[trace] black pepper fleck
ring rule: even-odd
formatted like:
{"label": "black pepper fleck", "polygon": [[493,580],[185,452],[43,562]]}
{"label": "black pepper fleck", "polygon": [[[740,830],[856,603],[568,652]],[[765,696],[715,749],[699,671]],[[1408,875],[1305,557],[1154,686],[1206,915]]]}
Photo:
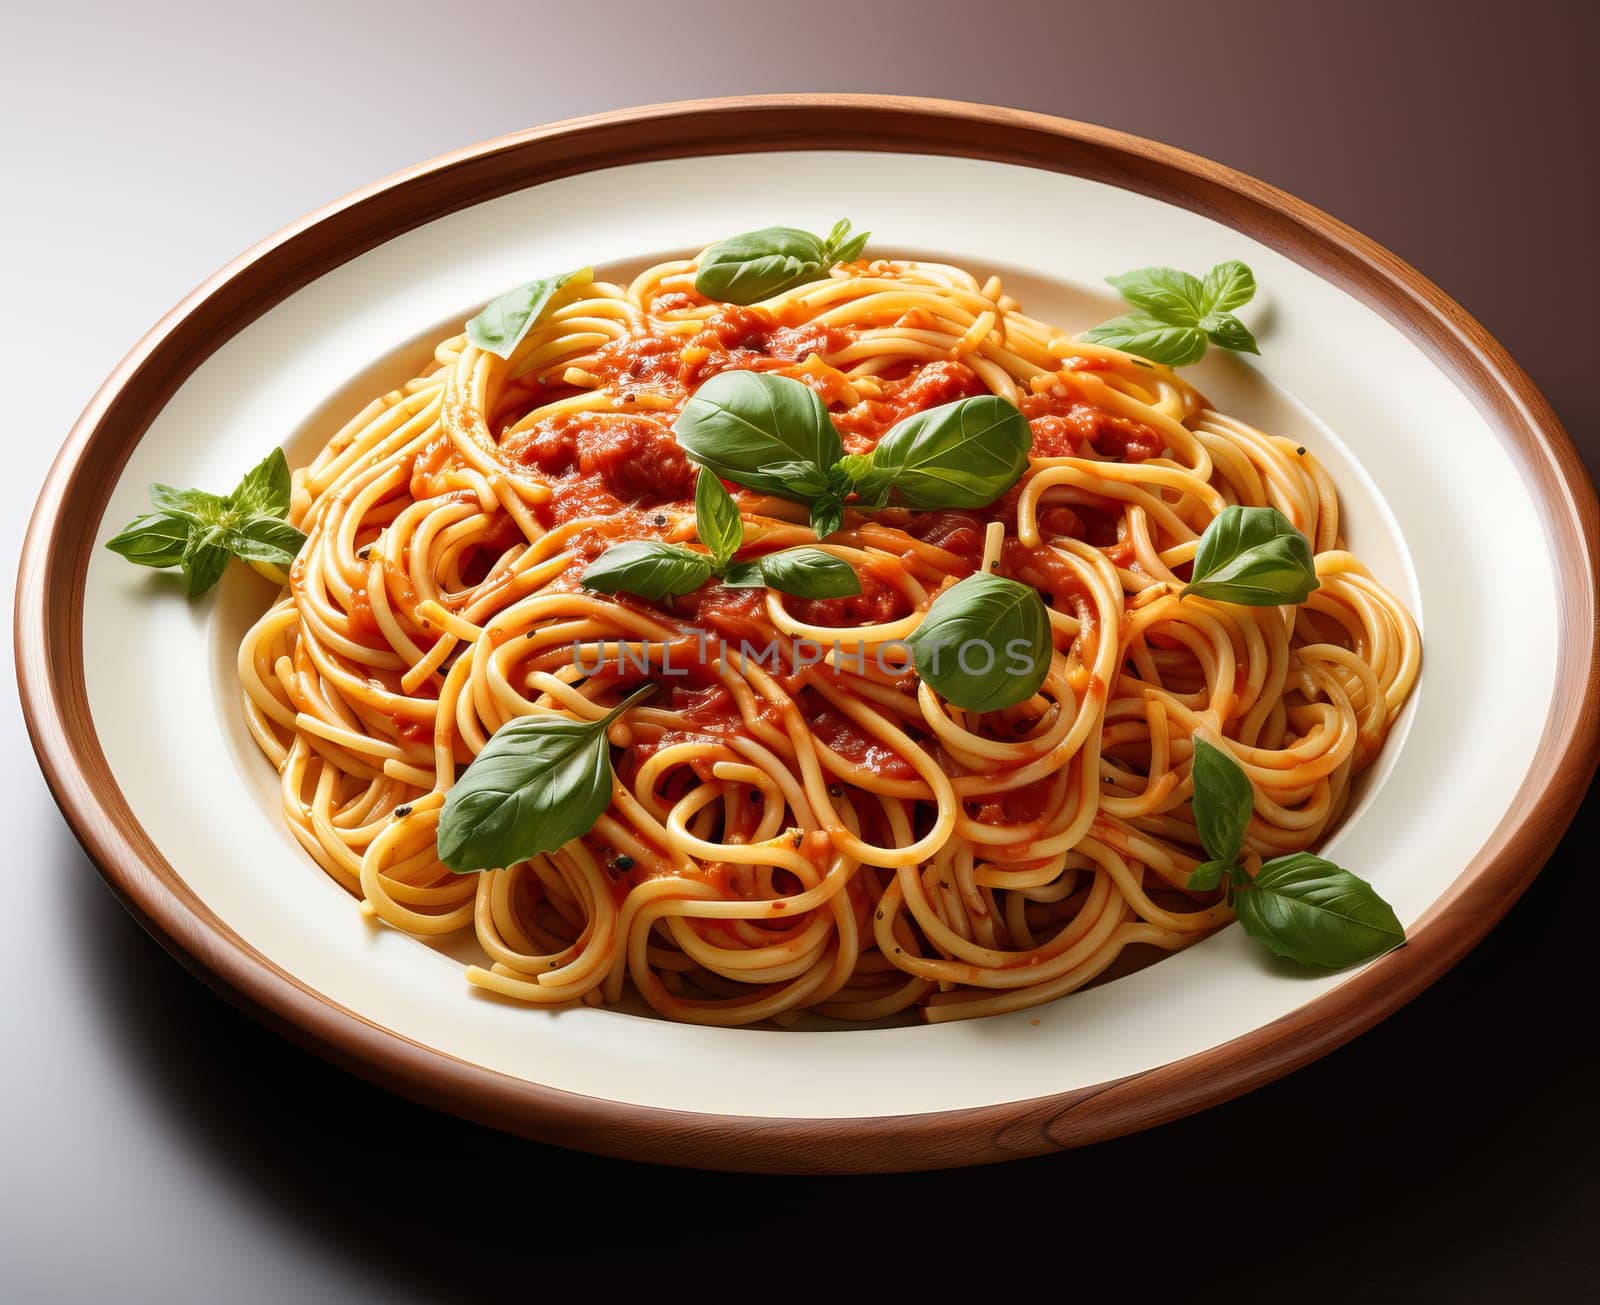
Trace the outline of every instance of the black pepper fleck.
{"label": "black pepper fleck", "polygon": [[658,528],[667,526],[668,522],[667,516],[663,513],[657,513],[652,520],[653,524]]}
{"label": "black pepper fleck", "polygon": [[1306,454],[1307,450],[1304,446],[1297,447],[1297,454],[1302,456]]}
{"label": "black pepper fleck", "polygon": [[616,858],[614,863],[617,870],[624,872],[629,871],[634,868],[635,863],[634,858],[626,854],[619,854]]}
{"label": "black pepper fleck", "polygon": [[359,549],[356,555],[358,559],[365,560],[368,558],[371,550],[370,544]]}
{"label": "black pepper fleck", "polygon": [[397,817],[405,817],[412,813],[413,808],[409,803],[396,808],[393,814]]}
{"label": "black pepper fleck", "polygon": [[828,786],[828,792],[831,797],[838,798],[843,797],[843,791],[841,786],[835,783]]}

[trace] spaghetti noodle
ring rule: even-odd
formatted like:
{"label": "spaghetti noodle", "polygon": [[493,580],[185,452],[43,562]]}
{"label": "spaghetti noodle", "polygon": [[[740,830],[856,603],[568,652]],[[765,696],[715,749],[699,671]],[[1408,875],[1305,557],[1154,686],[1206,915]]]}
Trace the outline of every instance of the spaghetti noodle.
{"label": "spaghetti noodle", "polygon": [[[311,857],[383,922],[420,937],[474,933],[483,954],[469,981],[530,1004],[619,1003],[630,985],[664,1017],[712,1025],[788,1022],[805,1012],[857,1022],[914,1010],[935,1021],[1017,1010],[1072,992],[1105,972],[1130,945],[1178,950],[1232,918],[1223,891],[1186,888],[1201,852],[1188,770],[1197,734],[1232,754],[1255,787],[1245,850],[1248,862],[1316,845],[1347,805],[1352,777],[1374,760],[1419,671],[1420,643],[1412,618],[1342,545],[1336,489],[1312,452],[1216,412],[1169,369],[1081,340],[1023,314],[999,283],[936,264],[861,259],[749,308],[710,302],[694,291],[695,261],[662,262],[624,285],[566,284],[506,360],[452,337],[423,374],[359,412],[295,478],[290,519],[308,535],[281,597],[246,636],[237,659],[250,731],[280,774],[285,819]],[[821,395],[850,453],[866,453],[897,419],[954,399],[991,392],[1019,405],[1034,434],[1028,473],[991,507],[969,511],[845,510],[843,529],[819,542],[800,504],[734,487],[748,548],[816,545],[854,566],[861,595],[819,600],[717,583],[660,603],[584,590],[583,569],[620,540],[694,541],[694,468],[673,438],[672,420],[701,382],[730,368],[782,373]],[[647,677],[660,687],[609,727],[616,774],[611,803],[587,836],[507,868],[455,874],[438,860],[435,834],[447,792],[494,732],[513,718],[550,713],[595,720]],[[997,712],[966,712],[870,652],[911,635],[939,592],[983,569],[1032,585],[1046,598],[1056,651],[1038,695]],[[1206,525],[1229,504],[1277,507],[1312,543],[1319,586],[1300,607],[1246,607],[1178,593]],[[794,653],[802,639],[828,650],[811,665]],[[738,648],[777,648],[765,662]]]}

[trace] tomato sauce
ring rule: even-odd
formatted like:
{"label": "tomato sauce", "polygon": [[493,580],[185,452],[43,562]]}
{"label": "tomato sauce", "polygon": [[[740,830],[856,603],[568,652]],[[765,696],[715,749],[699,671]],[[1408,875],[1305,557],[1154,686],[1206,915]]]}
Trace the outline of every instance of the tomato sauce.
{"label": "tomato sauce", "polygon": [[1160,454],[1165,447],[1165,439],[1152,427],[1068,396],[1048,392],[1023,396],[1020,406],[1033,431],[1033,457],[1098,457],[1132,463],[1145,461]]}
{"label": "tomato sauce", "polygon": [[1019,539],[1011,538],[1005,541],[1002,551],[1002,565],[1007,575],[1050,595],[1057,610],[1068,610],[1076,599],[1088,599],[1088,592],[1076,570],[1063,561],[1059,553],[1048,545],[1033,548],[1023,545]]}
{"label": "tomato sauce", "polygon": [[800,710],[808,726],[821,742],[850,764],[866,772],[883,778],[907,780],[916,778],[916,771],[901,755],[867,734],[852,720],[830,702],[807,688],[799,694]]}
{"label": "tomato sauce", "polygon": [[952,554],[966,565],[968,571],[976,570],[981,563],[985,545],[986,522],[975,513],[955,510],[941,510],[914,514],[904,528],[908,534],[928,545]]}
{"label": "tomato sauce", "polygon": [[1054,788],[1054,776],[1015,789],[987,796],[978,805],[976,818],[986,825],[1017,825],[1033,823],[1043,819],[1052,809],[1051,800]]}
{"label": "tomato sauce", "polygon": [[788,598],[785,603],[789,611],[801,623],[836,629],[849,629],[891,621],[910,614],[911,604],[899,589],[883,580],[866,567],[858,567],[856,571],[862,587],[860,595],[827,599]]}
{"label": "tomato sauce", "polygon": [[989,393],[988,389],[970,367],[958,361],[937,359],[903,376],[885,382],[882,398],[863,400],[833,417],[848,453],[869,453],[889,428],[907,416],[959,399]]}

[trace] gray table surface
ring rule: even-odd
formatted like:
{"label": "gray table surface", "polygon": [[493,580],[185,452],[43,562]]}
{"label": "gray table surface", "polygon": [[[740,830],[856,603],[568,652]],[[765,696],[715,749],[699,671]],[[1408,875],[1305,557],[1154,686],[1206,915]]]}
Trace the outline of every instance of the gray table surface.
{"label": "gray table surface", "polygon": [[[888,1264],[946,1234],[991,1250],[1004,1285],[1007,1236],[1116,1248],[1129,1227],[1155,1228],[1194,1265],[1247,1261],[1229,1274],[1233,1296],[1498,1298],[1515,1288],[1556,1299],[1592,1280],[1596,1142],[1585,1089],[1589,1038],[1540,1013],[1551,985],[1588,985],[1579,900],[1567,874],[1594,834],[1573,835],[1531,894],[1477,955],[1418,1004],[1319,1066],[1211,1115],[1108,1146],[980,1174],[838,1182],[681,1175],[535,1147],[423,1111],[336,1073],[241,1018],[164,956],[104,890],[49,798],[25,739],[14,694],[3,695],[7,918],[0,967],[0,1300],[253,1301],[486,1296],[502,1280],[530,1293],[554,1261],[726,1253],[815,1254],[841,1218],[889,1237]],[[544,5],[485,0],[470,7],[283,0],[271,6],[36,4],[10,14],[6,77],[0,80],[0,304],[8,367],[0,525],[13,560],[47,463],[81,407],[126,349],[189,288],[258,238],[351,188],[445,150],[523,126],[630,104],[751,91],[882,90],[1002,103],[1097,121],[1196,150],[1288,188],[1390,245],[1476,312],[1536,377],[1596,467],[1596,438],[1592,7],[1555,5],[836,4],[776,7],[701,3]],[[1219,1193],[1246,1210],[1311,1199],[1324,1226],[1309,1247],[1290,1235],[1231,1258],[1201,1231]],[[986,1217],[972,1197],[1005,1192],[1059,1215]],[[1305,1161],[1297,1177],[1271,1170],[1261,1122]],[[537,1194],[495,1216],[494,1195],[511,1176]]]}

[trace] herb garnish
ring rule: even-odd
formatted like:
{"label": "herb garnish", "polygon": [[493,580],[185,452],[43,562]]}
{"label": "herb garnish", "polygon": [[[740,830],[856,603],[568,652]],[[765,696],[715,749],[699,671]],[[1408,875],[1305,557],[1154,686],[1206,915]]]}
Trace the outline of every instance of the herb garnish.
{"label": "herb garnish", "polygon": [[892,495],[914,509],[969,508],[992,504],[1026,472],[1032,432],[1023,413],[1005,399],[992,395],[970,397],[913,414],[892,426],[870,454],[844,456],[842,442],[820,397],[801,381],[770,373],[730,371],[709,378],[688,401],[673,427],[677,440],[692,460],[743,486],[811,506],[811,527],[823,538],[840,528],[845,495],[855,491],[864,507],[882,507]]}
{"label": "herb garnish", "polygon": [[657,686],[647,683],[597,720],[578,720],[555,714],[519,717],[498,729],[446,796],[436,834],[439,859],[451,870],[461,873],[504,868],[538,854],[552,852],[588,832],[610,803],[614,785],[607,734],[610,724]]}
{"label": "herb garnish", "polygon": [[1210,344],[1237,352],[1260,353],[1255,340],[1233,311],[1251,300],[1257,287],[1252,272],[1244,263],[1234,260],[1215,265],[1202,281],[1188,273],[1165,267],[1150,267],[1106,278],[1136,310],[1090,329],[1082,337],[1085,341],[1105,344],[1159,363],[1176,366],[1197,362]]}
{"label": "herb garnish", "polygon": [[592,269],[583,269],[531,281],[499,296],[466,324],[466,334],[472,345],[504,359],[509,358],[516,347],[544,313],[556,293],[569,284],[585,284],[592,280]]}
{"label": "herb garnish", "polygon": [[861,594],[860,580],[847,562],[820,549],[805,547],[788,549],[736,565],[732,559],[743,544],[744,532],[739,510],[717,474],[702,465],[696,483],[696,531],[709,552],[699,552],[681,545],[655,541],[629,541],[607,550],[581,577],[585,587],[603,592],[629,592],[653,601],[694,591],[714,575],[733,588],[767,586],[802,598],[833,598]]}
{"label": "herb garnish", "polygon": [[1308,966],[1340,968],[1381,955],[1405,941],[1405,932],[1393,910],[1368,882],[1321,857],[1302,852],[1272,858],[1253,877],[1238,863],[1253,804],[1253,788],[1242,767],[1230,752],[1194,737],[1193,809],[1202,845],[1210,859],[1196,867],[1186,882],[1189,889],[1212,891],[1227,877],[1227,894],[1246,933],[1275,953]]}
{"label": "herb garnish", "polygon": [[286,567],[291,564],[304,544],[306,535],[283,519],[290,507],[291,477],[282,449],[275,449],[243,477],[231,494],[225,497],[194,489],[181,490],[160,483],[148,486],[152,503],[159,511],[135,519],[105,546],[137,564],[154,568],[181,567],[191,599],[204,593],[217,582],[232,557]]}
{"label": "herb garnish", "polygon": [[1048,614],[1038,592],[1032,587],[989,572],[977,572],[937,595],[923,620],[907,641],[919,676],[947,701],[966,710],[988,712],[1016,705],[1034,696],[1047,676],[1054,648]]}
{"label": "herb garnish", "polygon": [[1301,603],[1319,586],[1310,542],[1279,510],[1269,507],[1247,507],[1230,505],[1209,524],[1199,540],[1189,583],[1180,592],[1247,606],[1274,606]]}
{"label": "herb garnish", "polygon": [[1026,470],[1033,436],[1027,419],[1015,405],[998,396],[984,394],[925,410],[897,422],[864,459],[845,458],[845,470],[864,503],[880,507],[891,493],[911,508],[968,508],[988,506],[1006,492]]}
{"label": "herb garnish", "polygon": [[730,237],[711,246],[702,257],[695,283],[696,291],[708,298],[738,305],[750,305],[794,287],[824,278],[835,264],[854,261],[861,254],[870,233],[851,234],[848,219],[838,222],[826,238],[790,227],[771,227]]}

